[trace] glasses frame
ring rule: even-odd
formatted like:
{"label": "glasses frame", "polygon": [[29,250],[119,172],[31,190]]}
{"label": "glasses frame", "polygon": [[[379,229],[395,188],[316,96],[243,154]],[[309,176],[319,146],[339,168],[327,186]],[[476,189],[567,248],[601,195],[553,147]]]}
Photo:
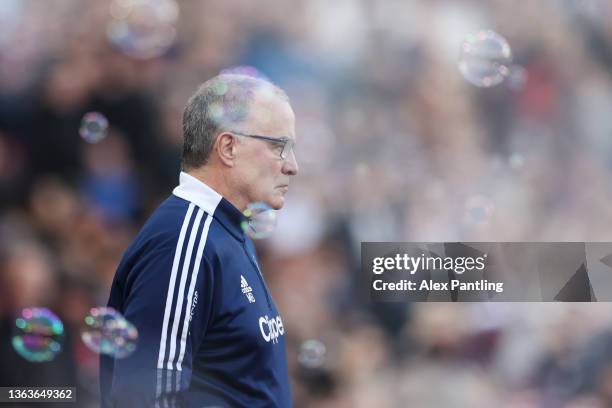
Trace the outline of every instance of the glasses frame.
{"label": "glasses frame", "polygon": [[227,131],[230,133],[245,137],[253,138],[270,142],[277,144],[282,145],[282,149],[280,154],[280,158],[285,161],[288,157],[290,152],[294,149],[295,145],[295,141],[290,138],[285,136],[279,137],[268,136],[248,134],[240,132],[234,131]]}

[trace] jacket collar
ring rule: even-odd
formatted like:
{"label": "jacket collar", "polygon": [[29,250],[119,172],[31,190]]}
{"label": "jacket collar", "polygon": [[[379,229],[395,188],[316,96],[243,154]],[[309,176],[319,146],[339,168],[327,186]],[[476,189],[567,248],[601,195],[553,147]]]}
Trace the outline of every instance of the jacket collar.
{"label": "jacket collar", "polygon": [[173,190],[173,194],[196,205],[219,221],[229,232],[239,240],[244,241],[244,232],[242,228],[242,224],[247,218],[232,204],[209,186],[193,176],[185,172],[180,172],[179,185]]}

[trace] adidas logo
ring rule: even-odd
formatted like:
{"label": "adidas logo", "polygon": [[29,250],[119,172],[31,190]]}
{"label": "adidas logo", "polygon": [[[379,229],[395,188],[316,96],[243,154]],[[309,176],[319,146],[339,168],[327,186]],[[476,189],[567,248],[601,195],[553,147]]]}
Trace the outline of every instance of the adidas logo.
{"label": "adidas logo", "polygon": [[241,276],[241,289],[242,293],[244,293],[250,303],[255,303],[255,299],[254,297],[252,288],[251,288],[246,280],[242,274]]}

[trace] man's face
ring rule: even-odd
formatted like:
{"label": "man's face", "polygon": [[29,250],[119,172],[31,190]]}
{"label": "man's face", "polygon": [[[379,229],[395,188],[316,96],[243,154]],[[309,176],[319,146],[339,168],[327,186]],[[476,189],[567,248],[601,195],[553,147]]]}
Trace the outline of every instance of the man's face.
{"label": "man's face", "polygon": [[[284,205],[284,200],[292,177],[298,173],[298,166],[293,150],[283,161],[281,157],[282,145],[268,141],[246,137],[240,137],[239,146],[239,155],[237,162],[237,168],[243,195],[248,203],[257,202],[263,202],[278,210]],[[244,133],[279,138],[284,137],[295,140],[295,119],[293,111],[289,103],[276,96],[261,91],[255,98],[248,118],[241,128]]]}

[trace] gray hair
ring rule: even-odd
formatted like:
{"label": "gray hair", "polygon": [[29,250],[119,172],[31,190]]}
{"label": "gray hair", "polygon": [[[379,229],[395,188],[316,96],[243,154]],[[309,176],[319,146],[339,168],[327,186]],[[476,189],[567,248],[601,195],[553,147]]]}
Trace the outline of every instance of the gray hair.
{"label": "gray hair", "polygon": [[229,129],[233,126],[244,122],[248,115],[250,107],[255,97],[258,92],[268,92],[288,102],[288,95],[277,86],[266,80],[242,74],[222,74],[205,81],[190,98],[187,103],[183,113],[182,123],[184,139],[182,158],[182,169],[187,170],[201,167],[207,163],[217,136],[222,129]]}

